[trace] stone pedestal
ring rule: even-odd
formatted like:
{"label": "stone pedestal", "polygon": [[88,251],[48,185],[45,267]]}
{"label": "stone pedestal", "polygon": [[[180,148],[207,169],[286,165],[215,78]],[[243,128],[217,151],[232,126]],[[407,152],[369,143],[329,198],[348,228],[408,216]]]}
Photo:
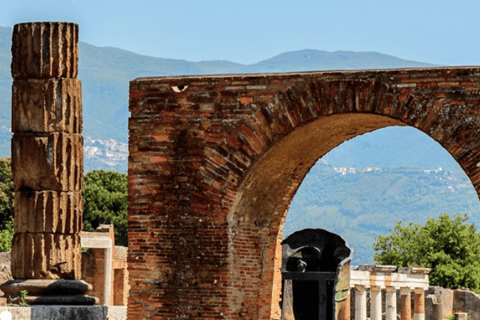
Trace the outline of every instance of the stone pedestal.
{"label": "stone pedestal", "polygon": [[71,23],[44,22],[38,23],[24,23],[15,25],[13,32],[12,57],[12,75],[14,80],[12,91],[12,170],[15,194],[14,237],[12,247],[12,274],[15,280],[2,284],[1,289],[14,300],[21,290],[28,290],[29,304],[95,304],[98,299],[84,295],[89,285],[79,280],[81,276],[81,251],[80,234],[82,226],[83,200],[82,196],[83,164],[82,112],[81,101],[81,82],[76,78],[78,70],[78,25]]}
{"label": "stone pedestal", "polygon": [[73,306],[69,305],[63,306],[38,306],[16,307],[0,307],[0,314],[4,313],[12,315],[12,320],[21,319],[39,319],[72,320],[82,320],[86,319],[91,320],[125,320],[127,311],[125,306]]}

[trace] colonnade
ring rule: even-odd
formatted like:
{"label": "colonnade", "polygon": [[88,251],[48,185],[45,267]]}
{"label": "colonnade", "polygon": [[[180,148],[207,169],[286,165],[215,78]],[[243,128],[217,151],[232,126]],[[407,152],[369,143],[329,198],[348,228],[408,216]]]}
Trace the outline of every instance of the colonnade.
{"label": "colonnade", "polygon": [[401,320],[412,320],[411,303],[411,294],[414,293],[414,313],[413,320],[425,320],[425,290],[429,288],[428,274],[431,270],[427,268],[399,268],[396,273],[397,266],[384,266],[362,265],[351,271],[350,276],[350,287],[355,289],[355,320],[367,320],[367,290],[370,290],[371,301],[370,306],[370,320],[382,320],[382,290],[386,290],[385,308],[386,320],[396,320],[397,310],[397,290],[400,290],[401,304],[400,303]]}

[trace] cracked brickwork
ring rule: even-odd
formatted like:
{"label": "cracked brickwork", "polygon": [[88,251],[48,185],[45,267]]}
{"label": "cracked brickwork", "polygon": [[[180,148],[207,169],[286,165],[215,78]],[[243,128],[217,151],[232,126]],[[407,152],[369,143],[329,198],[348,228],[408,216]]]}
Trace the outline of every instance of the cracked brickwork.
{"label": "cracked brickwork", "polygon": [[129,158],[129,248],[128,259],[131,289],[128,305],[129,318],[137,319],[278,319],[281,252],[278,247],[288,207],[302,180],[318,159],[341,143],[358,135],[392,125],[412,126],[424,132],[442,145],[461,166],[479,193],[480,183],[480,68],[446,68],[217,76],[204,76],[136,79],[130,83]]}

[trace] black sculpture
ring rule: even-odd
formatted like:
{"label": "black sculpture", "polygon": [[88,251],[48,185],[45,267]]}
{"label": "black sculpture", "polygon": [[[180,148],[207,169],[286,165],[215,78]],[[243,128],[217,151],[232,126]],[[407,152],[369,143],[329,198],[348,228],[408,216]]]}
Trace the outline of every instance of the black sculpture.
{"label": "black sculpture", "polygon": [[283,320],[318,320],[335,319],[336,295],[341,297],[343,293],[338,294],[338,290],[346,290],[348,295],[348,273],[346,283],[344,278],[340,286],[337,286],[342,268],[348,267],[354,252],[348,247],[345,240],[340,236],[322,229],[305,229],[296,232],[287,237],[282,243],[283,254],[282,259],[282,274],[284,287],[283,306]]}

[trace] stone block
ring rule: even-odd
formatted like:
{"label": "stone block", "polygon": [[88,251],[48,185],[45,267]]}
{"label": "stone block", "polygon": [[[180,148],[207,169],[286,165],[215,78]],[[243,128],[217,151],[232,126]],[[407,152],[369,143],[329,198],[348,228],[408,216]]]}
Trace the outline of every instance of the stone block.
{"label": "stone block", "polygon": [[12,173],[15,191],[28,190],[40,191],[44,190],[65,191],[80,191],[82,187],[83,175],[83,137],[77,134],[57,133],[38,134],[30,133],[16,133],[12,139]]}
{"label": "stone block", "polygon": [[49,132],[63,132],[80,134],[82,131],[82,112],[81,89],[81,83],[79,79],[63,78],[58,79],[52,78],[47,79],[39,79],[15,80],[12,88],[12,130],[14,133],[25,132],[36,132],[40,133]]}
{"label": "stone block", "polygon": [[12,253],[12,274],[15,279],[81,279],[81,251],[80,236],[76,234],[27,233],[16,233],[13,238]]}
{"label": "stone block", "polygon": [[433,296],[432,302],[434,299],[439,308],[432,306],[427,298],[426,303],[426,313],[429,314],[436,308],[439,310],[436,311],[441,319],[448,316],[452,315],[453,309],[454,298],[454,294],[453,290],[445,288],[434,286],[430,286],[428,290],[425,293],[426,296]]}
{"label": "stone block", "polygon": [[10,280],[1,285],[2,291],[7,295],[17,296],[20,295],[22,290],[27,290],[29,295],[34,296],[50,294],[57,294],[61,292],[64,294],[73,295],[83,294],[92,289],[92,285],[82,280],[56,280],[34,279],[29,279],[25,280],[21,279],[22,280]]}
{"label": "stone block", "polygon": [[12,38],[12,58],[11,71],[14,79],[43,78],[75,78],[78,73],[78,25],[74,23],[48,22],[37,22],[35,23],[22,23],[14,26]]}
{"label": "stone block", "polygon": [[468,313],[472,320],[480,320],[480,295],[473,292],[467,289],[459,289],[453,291],[453,313],[461,312]]}
{"label": "stone block", "polygon": [[15,194],[15,203],[22,204],[15,206],[15,212],[14,227],[15,233],[78,233],[82,230],[83,200],[81,191],[64,192],[52,191],[17,191]]}
{"label": "stone block", "polygon": [[454,319],[457,320],[467,320],[468,314],[466,313],[455,313],[454,315]]}
{"label": "stone block", "polygon": [[35,319],[76,320],[126,320],[126,307],[114,306],[77,306],[65,305],[61,306],[43,305],[35,305],[37,306],[19,307],[0,307],[0,314],[3,312],[9,312],[12,316],[12,320],[21,319]]}

